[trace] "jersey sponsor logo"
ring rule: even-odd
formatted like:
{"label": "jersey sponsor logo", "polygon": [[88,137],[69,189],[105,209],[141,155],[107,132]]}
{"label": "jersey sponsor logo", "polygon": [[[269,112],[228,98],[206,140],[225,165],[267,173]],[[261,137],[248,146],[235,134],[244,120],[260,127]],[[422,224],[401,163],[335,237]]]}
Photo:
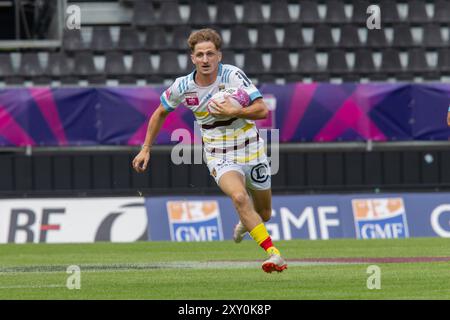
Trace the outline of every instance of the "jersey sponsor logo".
{"label": "jersey sponsor logo", "polygon": [[389,238],[405,238],[409,237],[408,226],[407,226],[405,206],[402,198],[376,198],[372,199],[352,199],[352,206],[357,236],[360,239]]}
{"label": "jersey sponsor logo", "polygon": [[184,94],[185,96],[186,105],[191,106],[195,106],[199,105],[199,100],[197,92],[187,92]]}
{"label": "jersey sponsor logo", "polygon": [[268,168],[267,164],[263,163],[262,163],[255,166],[251,169],[251,177],[253,181],[260,183],[266,182],[268,179],[270,175],[269,176]]}
{"label": "jersey sponsor logo", "polygon": [[167,201],[167,209],[170,227],[171,240],[180,242],[183,241],[214,241],[223,240],[222,226],[220,216],[219,202],[215,201]]}

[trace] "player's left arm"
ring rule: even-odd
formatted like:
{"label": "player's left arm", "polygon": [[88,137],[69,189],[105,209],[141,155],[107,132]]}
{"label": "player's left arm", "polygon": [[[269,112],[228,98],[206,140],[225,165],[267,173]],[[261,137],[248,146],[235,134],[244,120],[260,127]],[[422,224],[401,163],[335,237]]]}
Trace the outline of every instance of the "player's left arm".
{"label": "player's left arm", "polygon": [[450,106],[449,109],[447,117],[447,123],[450,128]]}
{"label": "player's left arm", "polygon": [[236,109],[237,108],[232,108],[235,114],[232,116],[245,119],[252,120],[266,119],[269,111],[263,99],[264,98],[258,98],[254,100],[251,103],[248,107]]}

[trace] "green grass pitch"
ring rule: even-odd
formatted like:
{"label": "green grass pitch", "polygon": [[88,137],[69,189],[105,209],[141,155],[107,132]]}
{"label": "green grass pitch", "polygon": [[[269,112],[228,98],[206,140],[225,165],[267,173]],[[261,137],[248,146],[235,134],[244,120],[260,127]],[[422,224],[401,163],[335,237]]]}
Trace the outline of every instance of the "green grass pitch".
{"label": "green grass pitch", "polygon": [[[122,244],[112,243],[78,244],[14,244],[0,245],[0,299],[222,299],[410,299],[450,299],[450,261],[426,262],[381,263],[377,262],[364,263],[317,263],[301,261],[309,258],[396,257],[450,257],[450,239],[434,238],[416,238],[391,240],[296,240],[275,242],[290,265],[283,273],[265,274],[259,266],[266,254],[251,239],[235,245],[232,241],[195,243],[143,242]],[[81,288],[70,290],[65,286],[69,275],[66,270],[69,265],[78,265],[81,270]],[[368,265],[379,265],[381,272],[381,289],[367,289]]]}

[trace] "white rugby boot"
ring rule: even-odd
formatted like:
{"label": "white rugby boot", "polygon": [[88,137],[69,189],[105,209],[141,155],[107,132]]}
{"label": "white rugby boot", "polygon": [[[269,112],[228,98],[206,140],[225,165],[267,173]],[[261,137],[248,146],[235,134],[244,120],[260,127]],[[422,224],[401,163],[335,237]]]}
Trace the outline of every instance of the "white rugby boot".
{"label": "white rugby boot", "polygon": [[285,260],[279,255],[275,253],[272,253],[267,260],[262,263],[262,268],[266,273],[270,273],[274,271],[281,272],[286,269],[287,269],[287,264]]}
{"label": "white rugby boot", "polygon": [[243,225],[241,221],[239,221],[239,223],[235,226],[233,235],[233,239],[235,243],[240,243],[243,239],[246,233],[248,232],[245,226]]}

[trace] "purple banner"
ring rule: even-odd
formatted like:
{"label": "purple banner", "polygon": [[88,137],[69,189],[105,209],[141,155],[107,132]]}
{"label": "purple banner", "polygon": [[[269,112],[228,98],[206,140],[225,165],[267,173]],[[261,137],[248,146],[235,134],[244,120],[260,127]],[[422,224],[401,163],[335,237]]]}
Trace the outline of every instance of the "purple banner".
{"label": "purple banner", "polygon": [[[269,119],[257,122],[259,127],[280,129],[280,142],[310,142],[355,141],[448,140],[450,132],[446,122],[447,111],[450,103],[450,84],[352,84],[299,83],[286,85],[262,84],[259,88],[271,110]],[[143,142],[149,117],[159,104],[159,96],[165,87],[67,88],[57,88],[37,87],[33,88],[14,88],[0,90],[0,146],[111,145],[138,145]],[[180,107],[168,116],[157,139],[156,144],[173,144],[178,142],[170,140],[174,129],[183,128],[189,131],[194,140],[194,115],[186,108]]]}

